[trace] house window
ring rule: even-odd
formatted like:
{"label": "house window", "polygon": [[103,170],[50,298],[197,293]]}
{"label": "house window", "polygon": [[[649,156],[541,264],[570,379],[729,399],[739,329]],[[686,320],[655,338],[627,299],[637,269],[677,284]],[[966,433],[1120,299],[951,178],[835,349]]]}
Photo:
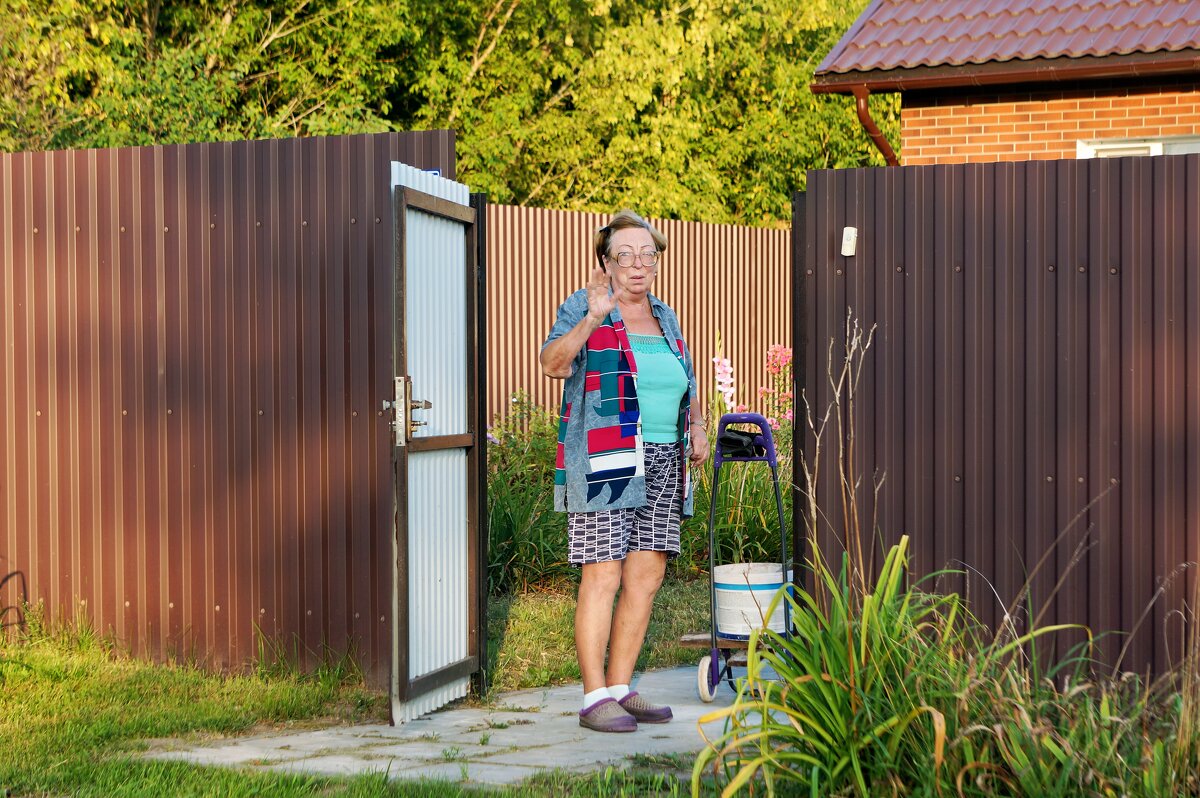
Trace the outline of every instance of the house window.
{"label": "house window", "polygon": [[1200,137],[1165,137],[1158,139],[1106,139],[1086,141],[1082,140],[1077,141],[1077,159],[1164,155],[1200,153]]}

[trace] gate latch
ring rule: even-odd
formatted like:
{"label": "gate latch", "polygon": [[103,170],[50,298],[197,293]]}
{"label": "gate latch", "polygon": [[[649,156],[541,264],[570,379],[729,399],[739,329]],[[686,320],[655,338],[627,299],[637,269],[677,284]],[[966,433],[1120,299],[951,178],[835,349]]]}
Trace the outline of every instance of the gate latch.
{"label": "gate latch", "polygon": [[406,446],[411,439],[417,427],[427,425],[427,421],[416,420],[412,418],[412,412],[418,410],[429,410],[433,404],[427,400],[411,400],[411,378],[407,376],[394,377],[394,400],[382,400],[382,408],[386,411],[391,410],[394,415],[392,424],[396,442],[395,446]]}
{"label": "gate latch", "polygon": [[382,408],[386,411],[391,410],[394,415],[392,423],[395,445],[401,447],[406,446],[411,434],[409,427],[409,407],[410,379],[406,376],[396,376],[394,380],[394,400],[382,400]]}
{"label": "gate latch", "polygon": [[419,410],[427,410],[432,407],[432,403],[427,400],[415,400],[410,398],[409,403],[410,416],[409,427],[409,435],[410,439],[418,426],[424,426],[428,424],[427,421],[411,419],[411,412]]}

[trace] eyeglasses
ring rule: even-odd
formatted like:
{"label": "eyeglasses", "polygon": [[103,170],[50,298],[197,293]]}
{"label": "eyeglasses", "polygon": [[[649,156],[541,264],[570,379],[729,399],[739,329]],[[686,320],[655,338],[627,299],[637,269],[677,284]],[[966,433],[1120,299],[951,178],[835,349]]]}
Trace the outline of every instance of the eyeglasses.
{"label": "eyeglasses", "polygon": [[637,253],[630,250],[623,250],[617,253],[615,258],[611,257],[608,260],[615,261],[621,267],[626,269],[631,268],[638,262],[645,268],[654,268],[657,264],[661,255],[660,251],[647,249]]}

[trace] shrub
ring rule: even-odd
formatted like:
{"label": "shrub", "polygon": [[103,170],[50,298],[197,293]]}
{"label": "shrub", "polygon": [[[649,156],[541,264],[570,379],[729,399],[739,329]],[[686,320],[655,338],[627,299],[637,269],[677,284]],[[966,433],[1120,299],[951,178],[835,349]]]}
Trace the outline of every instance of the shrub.
{"label": "shrub", "polygon": [[494,595],[525,590],[534,585],[559,582],[574,577],[574,571],[567,562],[565,517],[553,509],[553,487],[557,433],[557,415],[532,403],[525,394],[517,394],[508,414],[498,420],[489,433],[488,463],[489,561],[489,589]]}

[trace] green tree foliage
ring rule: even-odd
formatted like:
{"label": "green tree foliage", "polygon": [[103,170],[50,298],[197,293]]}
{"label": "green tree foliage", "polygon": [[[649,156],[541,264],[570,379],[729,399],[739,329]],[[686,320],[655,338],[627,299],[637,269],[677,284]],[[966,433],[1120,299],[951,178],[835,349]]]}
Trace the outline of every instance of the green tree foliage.
{"label": "green tree foliage", "polygon": [[417,38],[403,2],[367,0],[233,0],[224,4],[162,0],[0,0],[0,145],[9,150],[131,145],[383,131],[392,128],[386,94],[400,75],[396,55]]}
{"label": "green tree foliage", "polygon": [[[880,164],[845,97],[816,97],[807,90],[815,67],[861,10],[865,0],[477,0],[49,0],[0,0],[0,148],[7,150],[131,145],[445,127],[457,129],[461,178],[499,202],[578,210],[608,210],[626,203],[658,216],[774,225],[788,220],[791,190],[802,187],[806,168]],[[879,97],[875,116],[896,140],[898,101]]]}
{"label": "green tree foliage", "polygon": [[[632,204],[660,216],[765,225],[789,217],[789,192],[802,185],[805,168],[880,163],[846,98],[814,97],[808,88],[815,67],[861,10],[862,0],[746,0],[488,0],[484,3],[462,2],[450,14],[433,14],[421,25],[436,42],[436,63],[411,90],[421,96],[417,121],[428,126],[451,126],[461,131],[459,150],[462,175],[501,202],[589,210]],[[896,128],[898,106],[894,101],[881,107],[881,123]]]}
{"label": "green tree foliage", "polygon": [[78,122],[77,107],[93,75],[111,72],[116,54],[130,45],[130,32],[113,23],[108,13],[112,3],[66,0],[0,0],[0,146],[7,150],[48,148],[64,137],[70,141],[69,132]]}

